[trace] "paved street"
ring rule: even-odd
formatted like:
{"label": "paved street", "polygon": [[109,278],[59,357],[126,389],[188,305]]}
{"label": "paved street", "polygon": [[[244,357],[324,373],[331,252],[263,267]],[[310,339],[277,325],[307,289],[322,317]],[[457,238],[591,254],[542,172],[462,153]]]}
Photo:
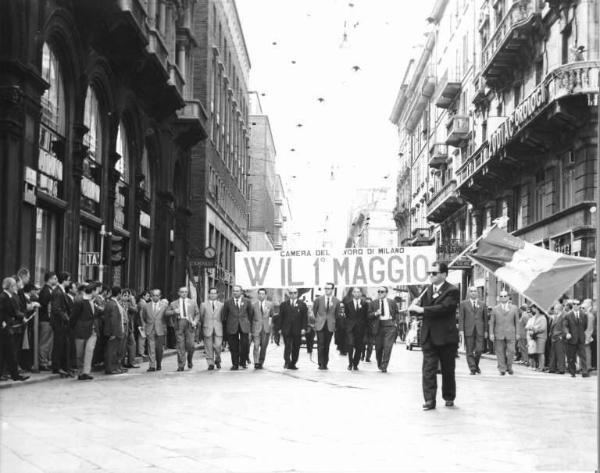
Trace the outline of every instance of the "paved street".
{"label": "paved street", "polygon": [[481,360],[482,376],[469,376],[462,356],[457,369],[458,398],[454,409],[439,404],[435,411],[421,412],[420,365],[421,351],[406,352],[403,345],[395,345],[389,374],[379,373],[373,363],[362,364],[359,372],[346,372],[346,359],[333,352],[329,372],[319,372],[303,350],[298,372],[282,371],[282,348],[271,346],[265,370],[231,372],[227,353],[223,371],[208,372],[198,356],[193,370],[175,373],[175,357],[168,358],[161,373],[145,373],[146,364],[124,375],[109,377],[100,374],[94,381],[54,380],[0,390],[2,425],[1,436],[0,471],[5,472],[209,472],[381,472],[404,471],[593,471],[595,458],[596,377],[586,379],[536,373],[519,366],[514,376],[499,377],[493,360]]}

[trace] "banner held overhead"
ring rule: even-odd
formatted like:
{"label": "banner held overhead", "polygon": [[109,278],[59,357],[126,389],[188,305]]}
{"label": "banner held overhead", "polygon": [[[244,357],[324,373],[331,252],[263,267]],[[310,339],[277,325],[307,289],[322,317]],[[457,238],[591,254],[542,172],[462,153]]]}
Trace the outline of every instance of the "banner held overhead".
{"label": "banner held overhead", "polygon": [[235,252],[236,284],[242,285],[243,289],[305,287],[319,287],[328,282],[343,286],[367,286],[423,285],[428,282],[428,269],[436,258],[436,246],[422,246],[420,247],[396,247],[350,248],[337,251],[325,249]]}

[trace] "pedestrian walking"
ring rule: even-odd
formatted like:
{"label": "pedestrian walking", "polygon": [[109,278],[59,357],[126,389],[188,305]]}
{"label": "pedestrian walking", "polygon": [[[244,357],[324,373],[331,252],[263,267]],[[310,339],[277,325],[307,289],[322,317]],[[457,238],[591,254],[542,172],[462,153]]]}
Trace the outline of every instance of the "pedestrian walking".
{"label": "pedestrian walking", "polygon": [[214,287],[210,287],[208,295],[208,301],[203,302],[200,307],[200,316],[201,330],[203,338],[208,370],[221,369],[221,352],[223,341],[223,323],[222,319],[223,303],[218,300],[218,290]]}
{"label": "pedestrian walking", "polygon": [[364,332],[366,328],[369,310],[369,306],[362,300],[362,290],[358,287],[352,287],[352,298],[348,300],[344,305],[346,338],[346,345],[348,352],[348,370],[358,371],[358,367],[360,360],[362,351]]}
{"label": "pedestrian walking", "polygon": [[149,372],[158,371],[162,370],[162,362],[166,338],[167,329],[166,320],[166,312],[168,308],[168,302],[162,296],[160,289],[152,289],[150,292],[150,301],[144,303],[141,309],[141,318],[144,325],[145,333],[148,346]]}
{"label": "pedestrian walking", "polygon": [[472,286],[468,289],[468,299],[460,303],[459,308],[459,332],[460,344],[464,340],[467,362],[471,375],[480,374],[479,361],[484,348],[484,341],[488,334],[488,330],[487,309],[484,303],[478,299],[478,291],[476,287]]}
{"label": "pedestrian walking", "polygon": [[195,332],[200,316],[198,307],[195,301],[188,297],[188,289],[185,285],[178,289],[178,299],[172,301],[166,312],[166,317],[172,317],[174,322],[177,344],[177,357],[178,367],[177,371],[183,371],[187,360],[188,369],[193,369],[193,356],[195,349]]}
{"label": "pedestrian walking", "polygon": [[252,321],[253,360],[255,369],[262,369],[264,363],[269,342],[273,313],[273,307],[272,303],[266,300],[267,294],[266,289],[260,288],[257,293],[257,300],[253,305],[254,317]]}
{"label": "pedestrian walking", "polygon": [[586,363],[585,348],[585,331],[587,327],[587,315],[581,309],[579,301],[575,299],[571,301],[572,306],[572,310],[567,313],[565,325],[566,329],[566,348],[568,369],[572,377],[576,377],[576,359],[578,358],[581,371],[583,377],[589,377],[588,367]]}
{"label": "pedestrian walking", "polygon": [[493,308],[491,313],[489,325],[490,340],[494,343],[498,369],[499,373],[504,376],[507,372],[511,375],[514,373],[512,367],[514,357],[517,326],[519,317],[518,314],[518,308],[510,302],[509,295],[506,290],[502,290],[499,295],[500,299],[500,303]]}
{"label": "pedestrian walking", "polygon": [[254,317],[254,312],[250,301],[242,297],[242,287],[238,285],[233,287],[233,297],[225,301],[223,309],[223,325],[227,334],[228,342],[232,363],[231,370],[238,370],[240,367],[244,369],[247,368],[246,360],[249,349],[249,336],[251,328],[251,323]]}
{"label": "pedestrian walking", "polygon": [[324,288],[325,294],[316,298],[313,304],[313,311],[315,318],[315,329],[317,336],[318,366],[320,370],[328,370],[330,345],[332,337],[336,331],[336,327],[340,322],[339,314],[340,310],[340,300],[335,297],[333,293],[335,287],[333,283],[326,283]]}
{"label": "pedestrian walking", "polygon": [[297,364],[299,357],[299,353],[301,340],[301,336],[305,334],[308,322],[308,312],[307,305],[302,301],[298,299],[298,291],[295,287],[288,291],[289,299],[280,304],[280,323],[281,331],[284,341],[284,369],[298,370]]}
{"label": "pedestrian walking", "polygon": [[376,356],[378,368],[382,373],[386,373],[391,356],[392,349],[397,337],[397,326],[399,318],[399,313],[397,305],[394,300],[387,297],[388,291],[387,287],[380,287],[377,292],[378,294],[378,299],[373,301],[369,310],[370,317],[377,319],[377,325],[375,343]]}

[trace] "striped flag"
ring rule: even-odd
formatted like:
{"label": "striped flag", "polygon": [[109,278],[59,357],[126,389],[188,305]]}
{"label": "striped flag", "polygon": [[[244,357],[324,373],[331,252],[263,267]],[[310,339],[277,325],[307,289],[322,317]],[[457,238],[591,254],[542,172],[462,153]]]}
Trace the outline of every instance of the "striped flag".
{"label": "striped flag", "polygon": [[474,250],[466,255],[471,259],[484,267],[498,278],[535,303],[542,309],[547,311],[560,296],[595,266],[595,259],[566,255],[541,248],[511,235],[497,227],[493,227],[477,244]]}

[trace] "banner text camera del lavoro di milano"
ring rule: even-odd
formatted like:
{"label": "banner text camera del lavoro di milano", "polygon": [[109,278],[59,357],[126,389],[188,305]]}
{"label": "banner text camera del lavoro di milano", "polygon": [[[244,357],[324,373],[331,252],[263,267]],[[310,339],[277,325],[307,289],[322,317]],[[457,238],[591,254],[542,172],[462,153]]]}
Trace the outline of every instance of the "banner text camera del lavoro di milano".
{"label": "banner text camera del lavoro di milano", "polygon": [[436,246],[423,246],[421,247],[393,247],[351,248],[338,250],[320,249],[235,252],[235,265],[236,283],[246,289],[267,288],[319,287],[329,282],[342,286],[362,286],[367,287],[380,286],[419,285],[428,283],[428,269],[436,257]]}

